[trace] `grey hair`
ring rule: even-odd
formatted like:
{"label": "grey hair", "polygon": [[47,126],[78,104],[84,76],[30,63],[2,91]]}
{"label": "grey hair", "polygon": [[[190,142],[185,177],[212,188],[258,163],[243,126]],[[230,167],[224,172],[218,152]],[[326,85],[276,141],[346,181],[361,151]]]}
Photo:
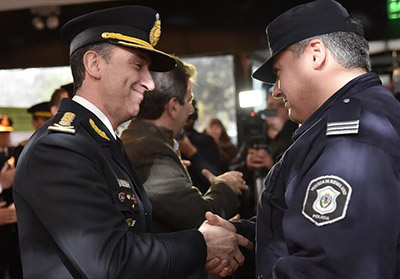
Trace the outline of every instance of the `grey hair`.
{"label": "grey hair", "polygon": [[[290,46],[288,49],[294,53],[298,57],[303,53],[311,40],[316,39],[320,39],[330,51],[338,63],[343,67],[347,69],[358,68],[366,69],[367,73],[371,71],[371,65],[369,53],[369,46],[367,41],[364,37],[352,32],[340,31],[321,35],[305,39]],[[352,23],[357,23],[355,19],[351,18]]]}

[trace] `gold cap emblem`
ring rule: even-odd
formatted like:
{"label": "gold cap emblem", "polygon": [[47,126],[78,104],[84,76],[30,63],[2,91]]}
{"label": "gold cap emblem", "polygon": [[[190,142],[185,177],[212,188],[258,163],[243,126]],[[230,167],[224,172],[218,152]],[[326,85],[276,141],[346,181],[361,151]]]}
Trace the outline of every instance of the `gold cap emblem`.
{"label": "gold cap emblem", "polygon": [[160,38],[161,34],[161,22],[159,18],[159,14],[157,12],[156,16],[156,20],[153,27],[152,28],[150,32],[149,37],[150,44],[154,47],[158,42]]}

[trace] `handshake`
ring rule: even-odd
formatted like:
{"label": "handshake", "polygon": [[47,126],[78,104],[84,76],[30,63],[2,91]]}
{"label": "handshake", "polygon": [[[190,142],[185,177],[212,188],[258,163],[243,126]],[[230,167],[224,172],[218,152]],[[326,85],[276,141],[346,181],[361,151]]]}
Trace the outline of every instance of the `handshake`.
{"label": "handshake", "polygon": [[232,274],[244,261],[244,257],[238,248],[241,246],[249,250],[254,250],[253,243],[246,238],[236,233],[236,229],[234,225],[228,221],[210,212],[206,212],[206,221],[202,224],[198,230],[202,233],[207,245],[207,256],[205,269],[206,269],[208,273],[217,274],[222,277],[225,277]]}

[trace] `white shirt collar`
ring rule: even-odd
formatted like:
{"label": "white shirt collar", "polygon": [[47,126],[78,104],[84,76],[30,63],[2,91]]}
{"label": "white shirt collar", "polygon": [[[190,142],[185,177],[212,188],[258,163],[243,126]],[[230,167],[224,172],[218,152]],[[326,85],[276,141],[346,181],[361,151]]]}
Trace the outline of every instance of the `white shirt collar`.
{"label": "white shirt collar", "polygon": [[98,117],[107,128],[113,136],[115,140],[116,139],[116,135],[114,129],[113,131],[112,125],[108,118],[104,115],[104,113],[99,110],[96,106],[81,96],[76,95],[71,99],[74,101],[78,103],[90,111]]}

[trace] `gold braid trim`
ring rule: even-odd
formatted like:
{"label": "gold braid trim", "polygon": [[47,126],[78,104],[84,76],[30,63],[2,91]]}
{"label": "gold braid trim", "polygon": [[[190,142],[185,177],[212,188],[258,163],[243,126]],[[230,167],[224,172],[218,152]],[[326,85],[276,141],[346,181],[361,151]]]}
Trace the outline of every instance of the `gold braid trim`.
{"label": "gold braid trim", "polygon": [[101,36],[105,39],[113,39],[120,40],[119,43],[124,43],[122,44],[131,45],[125,42],[127,42],[144,47],[148,49],[154,49],[152,45],[145,41],[118,33],[103,32]]}
{"label": "gold braid trim", "polygon": [[107,136],[104,131],[100,130],[92,119],[89,119],[89,122],[91,126],[98,135],[99,135],[103,138],[109,141],[111,140],[107,137]]}
{"label": "gold braid trim", "polygon": [[41,111],[37,111],[39,112],[35,112],[34,111],[33,116],[38,117],[44,117],[51,118],[53,116],[51,112]]}

